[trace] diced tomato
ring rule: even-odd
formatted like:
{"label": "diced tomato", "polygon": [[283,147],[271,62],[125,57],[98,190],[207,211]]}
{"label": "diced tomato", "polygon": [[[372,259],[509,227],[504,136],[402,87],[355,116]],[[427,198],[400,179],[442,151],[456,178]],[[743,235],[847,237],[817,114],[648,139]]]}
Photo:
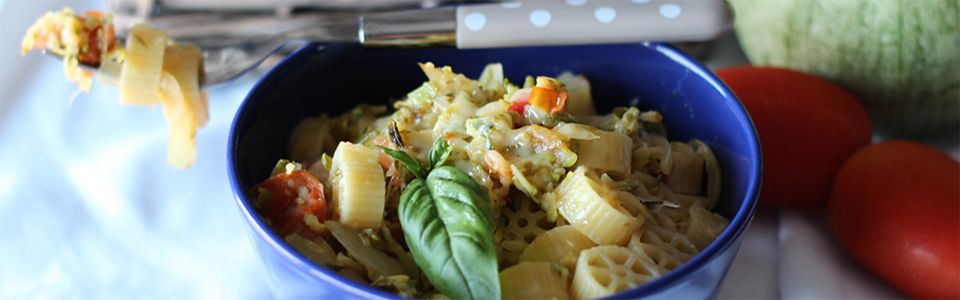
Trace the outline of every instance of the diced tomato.
{"label": "diced tomato", "polygon": [[[102,20],[94,24],[100,23],[92,28],[85,28],[87,35],[87,41],[86,48],[80,50],[78,60],[87,64],[97,65],[100,61],[102,53],[115,50],[116,46],[116,41],[115,30],[113,26],[105,22],[104,17],[104,13],[97,11],[87,11],[81,16],[76,17],[86,24],[88,18],[92,18]],[[102,31],[103,35],[99,35]]]}
{"label": "diced tomato", "polygon": [[81,50],[77,59],[81,62],[94,65],[98,64],[100,59],[100,40],[97,32],[103,27],[99,25],[87,32],[88,38],[86,51]]}
{"label": "diced tomato", "polygon": [[539,87],[533,87],[529,99],[529,103],[534,106],[550,113],[551,114],[555,114],[561,111],[564,107],[568,96],[566,92],[561,92],[551,89]]}
{"label": "diced tomato", "polygon": [[515,101],[510,104],[509,109],[510,110],[514,111],[522,115],[526,106],[530,104],[528,100],[517,100],[519,101]]}
{"label": "diced tomato", "polygon": [[[321,223],[325,221],[327,208],[322,183],[306,170],[300,170],[289,173],[282,173],[268,179],[256,187],[255,193],[259,193],[262,188],[271,194],[271,201],[263,204],[262,211],[263,215],[268,219],[281,236],[287,235],[303,222],[303,217],[308,214],[314,214]],[[296,198],[303,198],[302,203],[298,204]],[[304,189],[305,193],[300,193]]]}

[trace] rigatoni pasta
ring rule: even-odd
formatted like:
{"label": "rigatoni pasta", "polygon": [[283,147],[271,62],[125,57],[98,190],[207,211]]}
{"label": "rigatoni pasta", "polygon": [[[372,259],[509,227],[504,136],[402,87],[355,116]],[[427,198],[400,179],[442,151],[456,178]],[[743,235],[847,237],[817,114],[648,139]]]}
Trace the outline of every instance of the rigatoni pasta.
{"label": "rigatoni pasta", "polygon": [[139,24],[131,28],[126,44],[126,51],[119,81],[120,103],[147,106],[158,104],[158,91],[160,90],[161,72],[163,68],[166,45],[168,41],[166,32],[156,29],[144,24]]}
{"label": "rigatoni pasta", "polygon": [[621,133],[599,130],[592,132],[598,137],[595,139],[580,140],[577,165],[587,167],[600,172],[607,172],[621,176],[626,176],[630,174],[631,170],[631,163],[633,144],[632,140],[626,135]]}
{"label": "rigatoni pasta", "polygon": [[699,205],[694,205],[689,208],[690,221],[685,232],[686,236],[696,245],[698,249],[704,249],[726,228],[729,223],[727,219],[706,209]]}
{"label": "rigatoni pasta", "polygon": [[194,107],[190,104],[177,80],[171,73],[163,72],[161,77],[160,92],[158,94],[165,119],[170,126],[168,137],[168,152],[167,161],[168,165],[180,168],[186,168],[193,164],[196,153],[196,146],[194,138],[197,126],[197,119],[193,112]]}
{"label": "rigatoni pasta", "polygon": [[589,82],[583,75],[575,75],[569,72],[563,72],[556,78],[566,86],[570,94],[568,99],[567,110],[571,113],[577,116],[592,116],[597,114],[593,103]]}
{"label": "rigatoni pasta", "polygon": [[199,87],[199,73],[201,61],[200,51],[196,46],[175,44],[166,46],[165,50],[158,96],[167,122],[170,126],[168,145],[168,165],[180,168],[186,168],[192,165],[196,156],[196,144],[195,137],[197,129],[205,125],[208,120],[206,95]]}
{"label": "rigatoni pasta", "polygon": [[586,174],[586,168],[581,167],[567,175],[563,182],[557,187],[558,205],[560,214],[575,228],[579,230],[594,242],[603,245],[623,245],[631,233],[639,223],[638,219],[631,216],[627,210],[613,198],[609,197],[607,189],[600,185]]}
{"label": "rigatoni pasta", "polygon": [[570,225],[563,225],[554,228],[537,237],[524,249],[519,258],[519,262],[542,262],[557,263],[565,267],[569,270],[574,270],[576,262],[581,251],[597,245],[577,229]]}
{"label": "rigatoni pasta", "polygon": [[187,44],[174,44],[165,46],[162,72],[172,75],[177,83],[185,101],[188,105],[187,108],[198,127],[205,126],[209,118],[208,111],[208,104],[206,92],[202,91],[200,87],[200,71],[202,67],[202,53],[200,49],[195,46]]}
{"label": "rigatoni pasta", "polygon": [[383,217],[385,201],[385,187],[384,174],[378,162],[376,152],[361,145],[341,142],[333,156],[333,160],[330,171],[334,182],[332,193],[332,201],[334,209],[334,213],[343,224],[355,228],[379,228]]}
{"label": "rigatoni pasta", "polygon": [[696,154],[691,146],[684,143],[674,142],[671,145],[672,168],[670,175],[671,180],[667,181],[667,186],[672,190],[679,193],[690,194],[695,194],[700,192],[703,186],[704,164],[704,159],[700,155]]}
{"label": "rigatoni pasta", "polygon": [[[408,297],[430,298],[440,293],[449,298],[569,299],[605,297],[646,283],[682,265],[708,246],[727,227],[726,219],[710,211],[719,197],[720,168],[708,145],[699,141],[668,141],[661,114],[627,106],[599,116],[594,111],[589,84],[583,76],[567,74],[558,77],[528,76],[520,86],[503,77],[503,65],[491,63],[476,82],[447,68],[427,63],[419,65],[429,80],[392,105],[393,111],[374,110],[364,106],[340,116],[323,115],[301,121],[291,137],[289,155],[300,163],[281,161],[284,170],[299,170],[299,165],[309,165],[310,173],[325,187],[323,195],[296,193],[286,196],[254,189],[254,195],[271,225],[284,235],[304,237],[288,240],[302,251],[309,251],[311,259],[353,280]],[[279,223],[273,206],[284,200],[294,217],[316,216],[309,222],[294,218]],[[308,214],[321,211],[316,203],[328,200],[332,208],[325,214]],[[277,172],[266,183],[275,182],[298,171]],[[325,244],[341,250],[332,263]]]}

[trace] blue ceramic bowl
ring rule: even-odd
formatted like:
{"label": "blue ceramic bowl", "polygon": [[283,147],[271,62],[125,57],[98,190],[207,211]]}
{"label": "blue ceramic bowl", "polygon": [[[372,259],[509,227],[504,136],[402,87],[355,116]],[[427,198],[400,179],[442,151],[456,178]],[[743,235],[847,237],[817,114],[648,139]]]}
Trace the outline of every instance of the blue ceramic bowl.
{"label": "blue ceramic bowl", "polygon": [[723,171],[723,196],[715,210],[731,220],[729,227],[707,248],[681,267],[648,284],[620,293],[616,297],[648,297],[678,299],[708,298],[715,294],[739,247],[744,230],[752,218],[760,185],[761,159],[757,135],[745,110],[731,92],[709,71],[672,47],[662,44],[644,44],[479,50],[427,49],[405,50],[366,50],[352,46],[311,46],[301,49],[274,68],[251,91],[238,111],[232,126],[227,156],[231,183],[239,206],[247,221],[252,242],[271,276],[273,292],[279,297],[340,299],[345,298],[397,298],[392,295],[350,281],[312,262],[287,245],[260,220],[249,199],[250,188],[267,177],[277,160],[286,156],[289,136],[298,120],[324,112],[335,114],[345,112],[361,102],[383,102],[401,97],[426,79],[415,63],[431,61],[439,65],[449,65],[471,77],[476,77],[488,62],[501,62],[510,81],[521,82],[524,75],[555,75],[567,70],[583,74],[590,80],[598,112],[608,112],[612,107],[628,105],[632,99],[639,98],[640,108],[656,110],[664,115],[670,139],[684,141],[695,138],[705,141],[716,152]]}

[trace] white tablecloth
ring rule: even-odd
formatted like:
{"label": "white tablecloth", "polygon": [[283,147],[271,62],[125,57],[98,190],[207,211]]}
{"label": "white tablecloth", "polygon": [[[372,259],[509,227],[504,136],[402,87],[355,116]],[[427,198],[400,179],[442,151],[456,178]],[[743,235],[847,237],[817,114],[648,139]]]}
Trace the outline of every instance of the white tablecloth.
{"label": "white tablecloth", "polygon": [[[170,299],[204,298],[259,299],[268,297],[263,269],[249,243],[226,176],[226,143],[231,117],[253,82],[251,77],[210,90],[212,122],[198,133],[198,163],[187,171],[174,170],[165,165],[167,129],[159,109],[118,106],[116,89],[96,84],[91,92],[73,97],[76,88],[64,80],[60,62],[37,53],[19,57],[19,42],[28,25],[45,11],[63,8],[64,1],[6,0],[0,7],[0,67],[0,251],[0,299],[22,298],[111,299],[151,298]],[[92,7],[87,3],[69,3],[78,10]]]}
{"label": "white tablecloth", "polygon": [[[199,132],[197,164],[186,171],[170,169],[165,163],[167,130],[159,110],[117,105],[117,90],[96,84],[91,93],[75,95],[75,88],[64,80],[59,62],[37,53],[19,57],[19,42],[28,25],[45,11],[60,9],[67,3],[79,10],[95,8],[103,4],[49,0],[0,0],[0,137],[0,299],[23,298],[61,298],[260,299],[269,297],[264,271],[248,241],[227,180],[225,158],[228,129],[234,113],[255,79],[251,76],[209,90],[211,122]],[[870,298],[898,296],[840,255],[818,218],[763,208],[748,231],[743,246],[720,293],[720,298]],[[709,59],[712,66],[744,62],[732,39],[719,44],[728,49]]]}

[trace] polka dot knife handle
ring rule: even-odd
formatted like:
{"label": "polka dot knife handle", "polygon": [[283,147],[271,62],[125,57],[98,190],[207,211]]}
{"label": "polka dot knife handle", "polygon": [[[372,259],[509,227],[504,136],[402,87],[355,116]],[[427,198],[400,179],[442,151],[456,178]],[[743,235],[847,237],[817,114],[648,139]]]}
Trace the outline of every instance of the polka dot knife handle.
{"label": "polka dot knife handle", "polygon": [[565,1],[513,2],[494,4],[460,6],[456,8],[456,47],[461,48],[484,48],[522,46],[621,43],[647,41],[694,41],[711,39],[729,28],[732,17],[726,3],[721,0],[567,0]]}

